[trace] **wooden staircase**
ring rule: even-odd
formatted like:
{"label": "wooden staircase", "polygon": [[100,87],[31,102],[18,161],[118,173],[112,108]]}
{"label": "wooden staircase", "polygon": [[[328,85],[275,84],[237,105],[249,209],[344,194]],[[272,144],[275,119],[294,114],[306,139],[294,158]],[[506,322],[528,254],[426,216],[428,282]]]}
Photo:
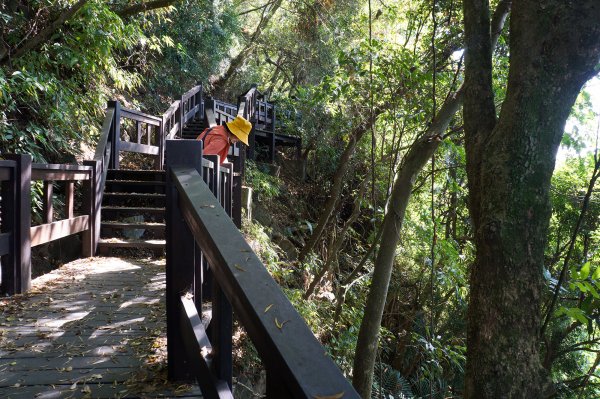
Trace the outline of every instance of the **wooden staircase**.
{"label": "wooden staircase", "polygon": [[104,193],[101,210],[102,219],[101,224],[101,238],[98,245],[100,255],[111,255],[115,249],[142,250],[150,250],[156,256],[164,256],[165,246],[165,172],[161,170],[109,170]]}

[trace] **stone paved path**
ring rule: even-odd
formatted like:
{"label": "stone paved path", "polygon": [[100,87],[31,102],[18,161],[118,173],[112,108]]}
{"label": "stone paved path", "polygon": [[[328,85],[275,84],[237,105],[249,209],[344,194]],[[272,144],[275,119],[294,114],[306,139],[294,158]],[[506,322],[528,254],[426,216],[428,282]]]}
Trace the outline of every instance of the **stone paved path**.
{"label": "stone paved path", "polygon": [[165,280],[164,260],[135,260],[98,257],[78,260],[34,280],[32,291],[24,295],[0,299],[0,398],[46,399],[51,398],[146,398],[169,397],[200,397],[199,390],[188,385],[169,384],[166,380],[166,327],[164,311]]}

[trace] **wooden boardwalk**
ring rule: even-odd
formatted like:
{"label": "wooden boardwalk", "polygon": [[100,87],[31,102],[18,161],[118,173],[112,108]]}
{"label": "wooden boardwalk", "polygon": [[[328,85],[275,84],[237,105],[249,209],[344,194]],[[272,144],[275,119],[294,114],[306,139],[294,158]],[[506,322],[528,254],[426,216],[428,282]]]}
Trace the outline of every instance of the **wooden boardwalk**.
{"label": "wooden boardwalk", "polygon": [[132,260],[96,257],[78,260],[34,280],[32,291],[26,294],[0,299],[0,398],[46,399],[51,398],[146,398],[169,397],[200,397],[199,390],[188,385],[169,384],[166,380],[166,352],[165,287],[164,260]]}

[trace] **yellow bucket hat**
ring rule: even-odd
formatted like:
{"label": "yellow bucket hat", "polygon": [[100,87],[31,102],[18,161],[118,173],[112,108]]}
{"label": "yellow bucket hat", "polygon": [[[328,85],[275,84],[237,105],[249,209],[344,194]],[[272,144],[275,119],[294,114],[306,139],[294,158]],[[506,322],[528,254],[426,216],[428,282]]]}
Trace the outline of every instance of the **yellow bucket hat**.
{"label": "yellow bucket hat", "polygon": [[241,116],[236,116],[234,120],[226,123],[229,130],[242,142],[246,145],[248,145],[248,137],[252,129],[252,124],[247,120]]}

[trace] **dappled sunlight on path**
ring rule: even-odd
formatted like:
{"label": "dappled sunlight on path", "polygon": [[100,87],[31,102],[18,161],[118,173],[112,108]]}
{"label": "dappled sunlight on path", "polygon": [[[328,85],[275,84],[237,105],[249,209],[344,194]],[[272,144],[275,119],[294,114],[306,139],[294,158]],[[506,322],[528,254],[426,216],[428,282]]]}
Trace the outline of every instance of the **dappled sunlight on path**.
{"label": "dappled sunlight on path", "polygon": [[164,308],[165,283],[164,260],[142,259],[131,260],[98,257],[78,260],[34,280],[32,289],[28,294],[0,299],[0,398],[134,398],[199,396],[198,390],[186,385],[180,386],[166,382],[166,326]]}

